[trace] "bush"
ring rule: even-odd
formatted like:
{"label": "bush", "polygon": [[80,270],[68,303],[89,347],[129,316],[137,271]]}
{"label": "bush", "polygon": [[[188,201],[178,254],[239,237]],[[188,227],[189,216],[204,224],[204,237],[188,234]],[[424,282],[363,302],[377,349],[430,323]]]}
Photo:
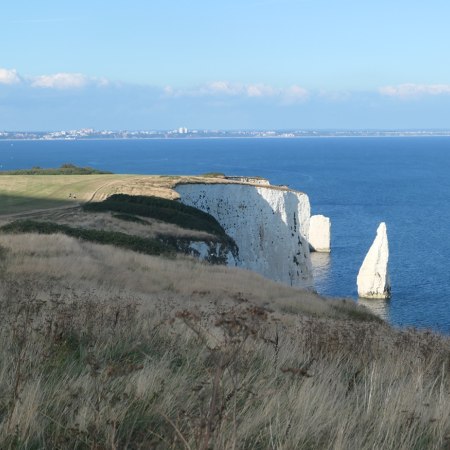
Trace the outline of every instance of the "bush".
{"label": "bush", "polygon": [[220,172],[209,172],[201,175],[202,177],[211,178],[225,178],[225,174]]}
{"label": "bush", "polygon": [[38,166],[35,166],[30,169],[22,169],[10,171],[0,171],[0,175],[80,175],[103,174],[112,174],[112,172],[104,171],[96,169],[89,167],[79,167],[73,164],[67,163],[62,164],[60,168],[50,168],[44,169]]}
{"label": "bush", "polygon": [[149,222],[131,214],[117,213],[118,214],[113,214],[113,217],[121,220],[131,222],[147,225],[149,224]]}

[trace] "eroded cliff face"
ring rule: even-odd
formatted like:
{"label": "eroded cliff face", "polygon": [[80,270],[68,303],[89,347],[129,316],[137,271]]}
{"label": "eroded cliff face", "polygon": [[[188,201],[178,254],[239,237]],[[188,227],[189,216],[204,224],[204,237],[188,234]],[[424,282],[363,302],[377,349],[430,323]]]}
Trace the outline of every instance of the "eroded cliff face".
{"label": "eroded cliff face", "polygon": [[229,265],[233,265],[251,270],[276,281],[299,287],[311,287],[313,283],[308,241],[310,210],[309,197],[303,193],[266,186],[257,186],[246,184],[180,184],[175,188],[183,203],[207,212],[217,219],[227,233],[235,242],[240,253],[227,261]]}

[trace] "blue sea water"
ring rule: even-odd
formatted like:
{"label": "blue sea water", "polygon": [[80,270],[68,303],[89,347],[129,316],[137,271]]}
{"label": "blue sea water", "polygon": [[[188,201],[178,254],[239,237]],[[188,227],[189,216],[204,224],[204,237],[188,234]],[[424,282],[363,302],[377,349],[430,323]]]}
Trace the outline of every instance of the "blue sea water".
{"label": "blue sea water", "polygon": [[367,305],[396,325],[430,328],[450,334],[450,137],[399,137],[394,138],[335,138],[167,140],[77,141],[0,141],[0,167],[5,170],[35,166],[54,167],[66,162],[91,166],[120,173],[163,174],[198,174],[215,171],[233,175],[256,175],[266,177],[274,184],[286,184],[309,195],[313,214],[324,214],[332,219],[332,255],[313,255],[316,274],[316,289],[324,295],[357,298],[356,276],[363,259],[374,238],[378,223],[386,221],[390,246],[390,272],[392,284],[392,298],[388,301],[365,301]]}

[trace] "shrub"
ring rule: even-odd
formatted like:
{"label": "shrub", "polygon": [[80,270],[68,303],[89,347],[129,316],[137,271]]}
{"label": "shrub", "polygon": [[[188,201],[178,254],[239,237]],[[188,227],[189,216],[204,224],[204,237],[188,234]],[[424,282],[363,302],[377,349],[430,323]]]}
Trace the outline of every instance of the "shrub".
{"label": "shrub", "polygon": [[80,175],[103,174],[110,174],[113,172],[104,171],[96,169],[89,167],[79,167],[73,164],[65,163],[60,166],[60,168],[49,168],[45,169],[38,166],[35,166],[30,169],[21,169],[9,171],[0,171],[0,175]]}
{"label": "shrub", "polygon": [[113,217],[121,220],[131,222],[138,223],[146,225],[150,224],[148,222],[136,216],[130,214],[120,213],[116,213],[118,214],[113,214]]}
{"label": "shrub", "polygon": [[211,178],[225,178],[225,174],[220,172],[208,172],[201,175],[202,177]]}

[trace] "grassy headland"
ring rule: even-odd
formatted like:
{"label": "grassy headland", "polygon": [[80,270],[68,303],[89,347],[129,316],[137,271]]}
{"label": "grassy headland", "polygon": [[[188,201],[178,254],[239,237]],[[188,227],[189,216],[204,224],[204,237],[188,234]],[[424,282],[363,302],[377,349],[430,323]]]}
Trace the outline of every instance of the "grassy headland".
{"label": "grassy headland", "polygon": [[39,210],[74,205],[91,201],[100,201],[114,194],[144,195],[170,199],[175,199],[179,195],[172,189],[178,182],[201,182],[210,183],[219,181],[226,182],[226,180],[207,177],[180,177],[140,175],[92,174],[88,175],[6,175],[0,176],[0,215],[24,213]]}
{"label": "grassy headland", "polygon": [[[92,201],[101,201],[115,194],[126,194],[136,196],[150,196],[168,199],[176,199],[180,197],[174,189],[177,184],[186,183],[202,183],[206,184],[223,183],[234,183],[235,181],[224,178],[223,174],[215,173],[196,176],[129,175],[124,174],[93,174],[53,175],[44,174],[26,175],[21,174],[0,176],[0,215],[27,213],[38,210],[55,208],[65,206],[76,205]],[[49,170],[60,171],[60,169],[44,169]]]}

